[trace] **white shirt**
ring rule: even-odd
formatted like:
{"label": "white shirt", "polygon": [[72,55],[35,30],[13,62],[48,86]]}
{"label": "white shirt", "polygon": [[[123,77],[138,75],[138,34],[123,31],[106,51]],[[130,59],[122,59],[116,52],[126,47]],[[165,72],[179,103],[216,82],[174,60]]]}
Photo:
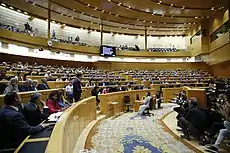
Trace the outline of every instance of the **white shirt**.
{"label": "white shirt", "polygon": [[66,85],[66,92],[71,92],[72,94],[73,90],[73,86],[68,85],[67,87]]}

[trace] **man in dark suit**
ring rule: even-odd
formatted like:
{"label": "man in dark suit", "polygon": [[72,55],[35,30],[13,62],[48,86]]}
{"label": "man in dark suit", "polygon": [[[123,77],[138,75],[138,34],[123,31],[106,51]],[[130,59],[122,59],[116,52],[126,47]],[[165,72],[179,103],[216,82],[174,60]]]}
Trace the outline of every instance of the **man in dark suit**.
{"label": "man in dark suit", "polygon": [[0,133],[1,137],[0,142],[0,150],[2,149],[13,148],[17,148],[20,143],[29,135],[37,133],[41,131],[46,127],[49,125],[47,124],[43,124],[36,126],[30,126],[27,122],[24,116],[19,111],[18,107],[21,103],[21,99],[19,95],[15,92],[8,92],[4,97],[5,106],[0,110],[0,125],[1,123],[0,129]]}
{"label": "man in dark suit", "polygon": [[81,83],[81,79],[83,74],[80,72],[79,71],[76,75],[76,78],[73,82],[73,94],[75,101],[76,102],[80,100],[82,91]]}
{"label": "man in dark suit", "polygon": [[41,79],[42,84],[39,84],[38,86],[38,90],[43,90],[50,89],[47,83],[47,80],[44,78]]}

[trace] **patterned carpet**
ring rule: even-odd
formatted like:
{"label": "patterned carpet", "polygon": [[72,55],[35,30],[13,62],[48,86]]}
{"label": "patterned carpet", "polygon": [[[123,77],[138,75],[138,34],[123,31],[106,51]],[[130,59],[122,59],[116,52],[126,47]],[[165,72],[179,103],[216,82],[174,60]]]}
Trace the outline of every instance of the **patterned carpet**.
{"label": "patterned carpet", "polygon": [[182,143],[173,138],[168,132],[165,132],[164,127],[160,124],[159,119],[161,119],[166,113],[170,112],[175,105],[173,104],[164,104],[163,109],[159,110],[155,110],[152,112],[156,115],[149,117],[143,117],[137,116],[137,112],[131,113],[126,113],[116,118],[110,118],[105,120],[99,125],[97,129],[97,133],[92,137],[92,142],[93,150],[95,150],[99,153],[193,153],[193,151],[188,148]]}

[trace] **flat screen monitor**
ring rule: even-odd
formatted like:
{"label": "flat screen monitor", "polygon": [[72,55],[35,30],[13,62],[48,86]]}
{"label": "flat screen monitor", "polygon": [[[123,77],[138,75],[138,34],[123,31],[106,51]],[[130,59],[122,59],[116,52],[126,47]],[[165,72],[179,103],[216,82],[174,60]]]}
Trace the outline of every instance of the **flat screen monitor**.
{"label": "flat screen monitor", "polygon": [[116,47],[109,46],[103,45],[100,47],[100,54],[101,56],[110,57],[115,57],[116,55]]}

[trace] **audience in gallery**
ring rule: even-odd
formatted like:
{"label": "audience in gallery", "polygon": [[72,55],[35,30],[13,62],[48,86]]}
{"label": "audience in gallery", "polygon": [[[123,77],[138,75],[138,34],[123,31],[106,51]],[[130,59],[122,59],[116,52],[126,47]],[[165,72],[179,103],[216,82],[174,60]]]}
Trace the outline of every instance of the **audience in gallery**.
{"label": "audience in gallery", "polygon": [[148,51],[153,52],[176,52],[177,50],[177,49],[173,47],[174,48],[148,48]]}
{"label": "audience in gallery", "polygon": [[29,24],[28,22],[24,24],[24,29],[19,28],[19,25],[10,25],[2,23],[0,23],[0,28],[12,31],[12,32],[16,32],[26,34],[31,36],[38,37],[38,30],[36,27],[34,31],[33,29]]}
{"label": "audience in gallery", "polygon": [[36,126],[29,126],[28,122],[22,113],[20,112],[19,105],[21,105],[21,99],[19,95],[15,92],[8,92],[4,97],[5,106],[1,109],[0,110],[0,120],[1,124],[0,129],[1,134],[0,145],[0,149],[13,149],[17,148],[22,141],[29,135],[37,133],[41,131],[46,127],[50,125],[48,124],[40,124]]}
{"label": "audience in gallery", "polygon": [[48,86],[46,78],[42,78],[41,81],[42,83],[37,86],[38,91],[39,90],[43,90],[50,89],[49,84]]}

